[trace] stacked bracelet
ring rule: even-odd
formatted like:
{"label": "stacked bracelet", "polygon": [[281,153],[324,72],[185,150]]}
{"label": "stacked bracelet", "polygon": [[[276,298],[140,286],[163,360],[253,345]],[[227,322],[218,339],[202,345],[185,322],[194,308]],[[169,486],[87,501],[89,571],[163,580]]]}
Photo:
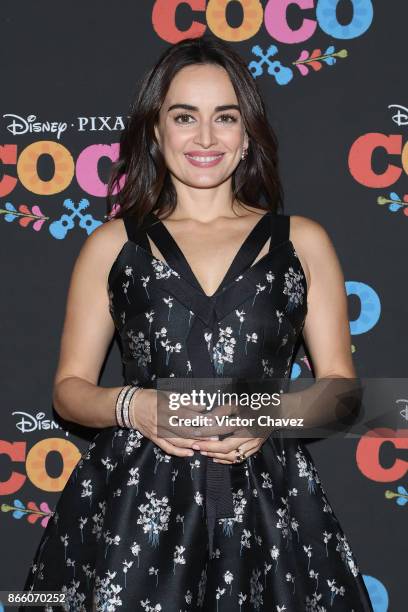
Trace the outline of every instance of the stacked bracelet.
{"label": "stacked bracelet", "polygon": [[129,411],[130,407],[130,403],[132,398],[137,391],[142,389],[142,387],[135,385],[127,385],[122,388],[118,396],[115,409],[116,421],[118,426],[124,428],[134,428],[133,424],[132,424]]}

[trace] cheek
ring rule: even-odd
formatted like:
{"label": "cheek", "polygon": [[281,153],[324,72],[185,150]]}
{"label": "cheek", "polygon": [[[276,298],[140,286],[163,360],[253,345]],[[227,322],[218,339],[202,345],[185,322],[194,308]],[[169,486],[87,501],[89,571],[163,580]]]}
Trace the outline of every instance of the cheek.
{"label": "cheek", "polygon": [[242,147],[243,137],[242,129],[238,128],[236,129],[232,129],[224,134],[223,139],[224,142],[228,143],[228,144],[231,148],[232,149]]}
{"label": "cheek", "polygon": [[177,152],[184,149],[183,148],[185,144],[188,139],[188,135],[179,130],[174,130],[168,129],[165,135],[164,142],[165,150],[170,154],[173,152]]}

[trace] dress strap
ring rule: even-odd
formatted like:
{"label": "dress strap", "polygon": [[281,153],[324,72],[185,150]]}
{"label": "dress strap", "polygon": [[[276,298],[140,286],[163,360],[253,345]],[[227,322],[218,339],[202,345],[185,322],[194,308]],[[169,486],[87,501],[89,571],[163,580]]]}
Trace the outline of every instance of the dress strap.
{"label": "dress strap", "polygon": [[147,237],[146,232],[146,228],[153,222],[149,215],[145,219],[142,225],[138,227],[136,221],[134,217],[128,215],[123,218],[124,223],[128,239],[130,241],[141,246],[143,248],[149,252],[151,252],[150,244]]}
{"label": "dress strap", "polygon": [[271,219],[274,215],[270,210],[260,218],[246,238],[239,249],[229,269],[222,282],[222,286],[228,284],[246,270],[253,262],[270,236],[271,228]]}
{"label": "dress strap", "polygon": [[[170,232],[160,219],[153,213],[149,213],[147,220],[148,226],[145,231],[163,256],[166,263],[175,270],[181,269],[183,275],[189,276],[189,265],[183,253]],[[151,251],[150,244],[149,245],[149,251]],[[192,277],[190,280],[195,281]]]}
{"label": "dress strap", "polygon": [[287,215],[279,214],[273,211],[268,211],[255,226],[242,245],[222,283],[223,286],[231,282],[246,270],[251,267],[266,242],[270,237],[269,252],[279,245],[287,240],[289,236],[289,218]]}
{"label": "dress strap", "polygon": [[289,240],[290,230],[290,215],[283,214],[275,214],[272,219],[271,230],[271,237],[270,250],[271,250],[282,243]]}
{"label": "dress strap", "polygon": [[173,270],[177,271],[191,283],[201,290],[201,288],[180,248],[170,233],[160,219],[154,213],[149,212],[146,216],[141,226],[137,227],[133,219],[129,217],[125,219],[125,223],[128,239],[142,247],[153,256],[149,238],[151,239],[163,256],[164,260]]}

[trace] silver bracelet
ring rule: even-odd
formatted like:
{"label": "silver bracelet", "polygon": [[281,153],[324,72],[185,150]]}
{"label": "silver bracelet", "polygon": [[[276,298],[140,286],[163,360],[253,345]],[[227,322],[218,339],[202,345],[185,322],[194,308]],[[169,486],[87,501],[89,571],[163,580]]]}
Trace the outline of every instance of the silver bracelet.
{"label": "silver bracelet", "polygon": [[132,424],[129,417],[130,403],[132,398],[135,393],[140,387],[138,386],[131,386],[130,390],[128,392],[125,397],[123,404],[123,408],[122,412],[123,416],[123,421],[125,425],[126,428],[133,428]]}
{"label": "silver bracelet", "polygon": [[121,392],[119,393],[116,405],[116,418],[118,426],[124,428],[129,427],[128,423],[125,419],[125,405],[126,399],[129,394],[133,394],[132,385],[127,385],[122,388]]}
{"label": "silver bracelet", "polygon": [[143,386],[137,386],[137,387],[134,394],[132,394],[132,398],[130,399],[129,406],[129,422],[131,425],[132,429],[136,429],[136,428],[133,422],[132,422],[130,409],[132,400],[134,395],[138,392],[140,393],[144,388]]}
{"label": "silver bracelet", "polygon": [[122,416],[122,410],[123,400],[126,394],[130,388],[130,385],[128,385],[123,387],[118,395],[116,402],[115,411],[116,421],[118,426],[120,427],[124,427]]}
{"label": "silver bracelet", "polygon": [[124,428],[134,429],[134,426],[131,420],[130,415],[130,404],[133,396],[137,391],[142,389],[142,387],[135,385],[127,385],[122,388],[118,396],[115,409],[116,419],[118,426]]}

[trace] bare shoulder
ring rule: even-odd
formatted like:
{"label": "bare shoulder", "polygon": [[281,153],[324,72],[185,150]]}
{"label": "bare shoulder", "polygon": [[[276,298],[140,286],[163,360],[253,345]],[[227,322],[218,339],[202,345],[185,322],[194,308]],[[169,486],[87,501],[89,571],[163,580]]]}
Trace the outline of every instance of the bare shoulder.
{"label": "bare shoulder", "polygon": [[323,226],[315,220],[308,217],[297,215],[290,215],[290,239],[297,242],[311,242],[318,241],[319,244],[326,242],[330,239],[327,232]]}
{"label": "bare shoulder", "polygon": [[111,244],[113,249],[115,247],[115,243],[119,244],[125,242],[127,239],[127,235],[123,219],[120,218],[116,219],[112,219],[104,223],[98,227],[94,231],[89,237],[88,240],[92,240],[99,243]]}
{"label": "bare shoulder", "polygon": [[98,227],[87,238],[82,246],[78,260],[86,261],[88,265],[93,266],[99,277],[100,273],[107,280],[110,269],[115,259],[123,246],[127,241],[127,235],[124,223],[121,218],[109,220]]}
{"label": "bare shoulder", "polygon": [[313,219],[308,217],[297,215],[290,215],[290,239],[294,246],[306,275],[307,285],[310,287],[313,270],[321,261],[332,262],[334,266],[338,264],[335,250],[329,234],[321,224]]}

